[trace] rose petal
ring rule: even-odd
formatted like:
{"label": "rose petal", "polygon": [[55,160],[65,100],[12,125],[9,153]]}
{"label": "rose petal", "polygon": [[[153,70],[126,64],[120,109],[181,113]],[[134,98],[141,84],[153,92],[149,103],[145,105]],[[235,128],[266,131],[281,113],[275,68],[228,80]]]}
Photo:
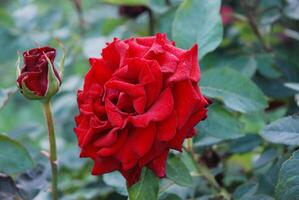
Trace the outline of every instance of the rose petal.
{"label": "rose petal", "polygon": [[157,133],[158,131],[157,139],[161,141],[168,141],[172,139],[175,135],[177,131],[177,117],[175,112],[173,110],[173,113],[165,120],[161,122],[157,125],[158,129]]}
{"label": "rose petal", "polygon": [[110,156],[114,154],[123,146],[127,139],[128,135],[128,130],[126,129],[124,130],[119,132],[117,140],[111,147],[109,147],[102,148],[96,153],[100,156]]}
{"label": "rose petal", "polygon": [[166,161],[168,157],[169,150],[168,149],[163,152],[157,157],[149,164],[149,168],[159,177],[165,177],[166,175]]}
{"label": "rose petal", "polygon": [[148,111],[143,114],[130,117],[129,116],[129,121],[131,121],[135,127],[146,127],[152,121],[162,121],[166,119],[172,112],[174,104],[174,101],[170,88],[166,88],[161,94],[159,98],[157,100]]}
{"label": "rose petal", "polygon": [[106,158],[101,157],[97,157],[95,158],[94,159],[94,165],[92,170],[92,174],[95,175],[102,175],[102,174],[111,172],[115,170],[119,169],[120,166],[118,161],[112,157],[104,157]]}
{"label": "rose petal", "polygon": [[105,133],[101,136],[95,140],[94,141],[94,145],[97,147],[108,147],[114,144],[117,140],[117,134],[118,128],[114,128],[107,133]]}
{"label": "rose petal", "polygon": [[181,82],[174,85],[173,91],[174,99],[176,100],[174,105],[176,113],[177,113],[178,121],[178,128],[180,129],[187,122],[189,118],[196,110],[195,110],[201,103],[201,101],[196,90],[194,88],[190,80],[186,80]]}
{"label": "rose petal", "polygon": [[170,144],[169,142],[170,148],[177,149],[175,150],[181,151],[182,149],[182,145],[185,138],[195,133],[194,132],[193,128],[199,121],[204,120],[207,116],[207,110],[206,108],[202,108],[201,110],[192,115],[188,121],[170,142]]}
{"label": "rose petal", "polygon": [[135,167],[135,168],[128,170],[120,170],[121,174],[124,176],[127,181],[129,187],[131,186],[139,180],[141,175],[142,169],[138,167]]}
{"label": "rose petal", "polygon": [[115,89],[121,92],[123,92],[127,94],[132,97],[133,97],[133,105],[136,111],[136,112],[141,113],[143,112],[146,104],[146,100],[144,88],[142,85],[136,85],[120,81],[116,80],[112,80],[112,81],[107,82],[106,87]]}
{"label": "rose petal", "polygon": [[90,58],[89,61],[91,65],[91,67],[87,74],[86,73],[84,85],[84,90],[88,90],[95,82],[101,85],[103,85],[110,79],[113,72],[113,70],[107,66],[103,60],[104,59]]}
{"label": "rose petal", "polygon": [[177,82],[186,80],[190,80],[189,79],[195,82],[198,82],[200,78],[200,74],[198,62],[198,56],[197,51],[198,53],[198,49],[197,45],[194,45],[190,50],[181,55],[179,60],[180,60],[179,64],[177,66],[176,72],[166,81],[169,82]]}

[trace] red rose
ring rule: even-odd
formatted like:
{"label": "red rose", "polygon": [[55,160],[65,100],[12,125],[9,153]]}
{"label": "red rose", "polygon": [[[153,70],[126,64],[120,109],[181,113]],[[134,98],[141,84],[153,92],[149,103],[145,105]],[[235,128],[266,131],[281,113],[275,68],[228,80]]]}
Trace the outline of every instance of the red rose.
{"label": "red rose", "polygon": [[223,5],[225,6],[222,6],[220,11],[222,19],[222,21],[223,25],[227,25],[232,23],[233,21],[233,9],[229,6]]}
{"label": "red rose", "polygon": [[127,180],[129,185],[138,181],[143,167],[149,167],[158,177],[164,177],[166,160],[170,149],[181,150],[184,139],[192,137],[195,133],[194,126],[200,121],[206,118],[208,101],[201,93],[198,84],[200,74],[197,55],[198,51],[196,44],[189,50],[178,49],[173,42],[168,40],[165,34],[157,34],[156,36],[131,38],[124,40],[115,39],[103,49],[101,58],[90,58],[91,67],[85,78],[83,90],[78,92],[78,103],[80,114],[75,118],[76,122],[75,130],[81,150],[80,157],[91,157],[94,161],[92,174],[97,175],[119,170]]}
{"label": "red rose", "polygon": [[51,96],[56,93],[61,83],[61,79],[59,74],[54,66],[54,61],[56,54],[56,50],[53,48],[45,46],[45,47],[32,49],[23,53],[24,64],[17,79],[17,84],[21,91],[24,96],[30,99],[41,99]]}

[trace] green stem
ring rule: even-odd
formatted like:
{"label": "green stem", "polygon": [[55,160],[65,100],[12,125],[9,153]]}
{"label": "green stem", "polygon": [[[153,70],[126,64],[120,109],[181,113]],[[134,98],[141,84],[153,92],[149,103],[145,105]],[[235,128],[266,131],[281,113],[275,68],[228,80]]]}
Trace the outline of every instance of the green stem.
{"label": "green stem", "polygon": [[230,200],[231,198],[231,196],[226,189],[220,186],[216,180],[214,176],[206,165],[206,164],[200,161],[199,156],[199,155],[194,152],[193,149],[189,150],[185,148],[186,151],[190,153],[194,163],[197,168],[198,173],[202,175],[203,177],[209,184],[213,188],[226,200]]}
{"label": "green stem", "polygon": [[56,200],[58,199],[57,190],[57,177],[58,179],[57,172],[57,160],[56,143],[55,136],[54,123],[52,114],[51,110],[51,106],[50,101],[45,101],[47,102],[44,102],[43,106],[45,117],[47,124],[48,130],[48,134],[50,150],[50,154],[49,158],[51,166],[52,176],[52,191],[51,189],[52,195],[52,200]]}

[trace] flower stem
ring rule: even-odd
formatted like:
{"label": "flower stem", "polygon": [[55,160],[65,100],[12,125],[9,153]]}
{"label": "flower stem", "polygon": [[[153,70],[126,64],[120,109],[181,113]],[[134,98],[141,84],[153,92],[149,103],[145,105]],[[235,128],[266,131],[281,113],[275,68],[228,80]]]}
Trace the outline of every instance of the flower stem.
{"label": "flower stem", "polygon": [[199,155],[193,151],[193,148],[191,148],[191,150],[187,148],[184,148],[187,152],[191,154],[191,157],[197,169],[198,173],[202,175],[203,177],[213,189],[215,189],[220,196],[221,196],[226,200],[231,200],[231,196],[227,190],[219,185],[214,176],[204,162],[201,162],[199,158]]}
{"label": "flower stem", "polygon": [[50,101],[47,101],[43,103],[43,107],[48,129],[48,135],[50,150],[50,154],[49,158],[51,166],[52,176],[52,190],[51,188],[52,196],[52,200],[56,200],[58,199],[57,190],[57,177],[58,179],[57,172],[57,159],[56,144],[54,127],[54,123],[52,114],[51,110],[51,106]]}

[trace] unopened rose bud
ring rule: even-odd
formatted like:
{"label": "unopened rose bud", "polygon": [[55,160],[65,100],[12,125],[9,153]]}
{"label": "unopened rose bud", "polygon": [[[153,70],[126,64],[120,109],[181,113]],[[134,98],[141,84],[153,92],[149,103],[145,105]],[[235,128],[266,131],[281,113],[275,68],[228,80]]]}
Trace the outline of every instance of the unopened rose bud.
{"label": "unopened rose bud", "polygon": [[124,6],[124,5],[119,7],[119,14],[122,16],[130,18],[135,18],[144,12],[148,10],[148,8],[144,6]]}
{"label": "unopened rose bud", "polygon": [[56,55],[56,49],[47,46],[39,48],[35,48],[24,52],[23,55],[23,61],[24,63],[21,69],[17,66],[17,86],[19,87],[20,91],[25,97],[29,99],[44,100],[49,100],[52,96],[56,94],[61,84],[61,76],[55,68],[54,62]]}

